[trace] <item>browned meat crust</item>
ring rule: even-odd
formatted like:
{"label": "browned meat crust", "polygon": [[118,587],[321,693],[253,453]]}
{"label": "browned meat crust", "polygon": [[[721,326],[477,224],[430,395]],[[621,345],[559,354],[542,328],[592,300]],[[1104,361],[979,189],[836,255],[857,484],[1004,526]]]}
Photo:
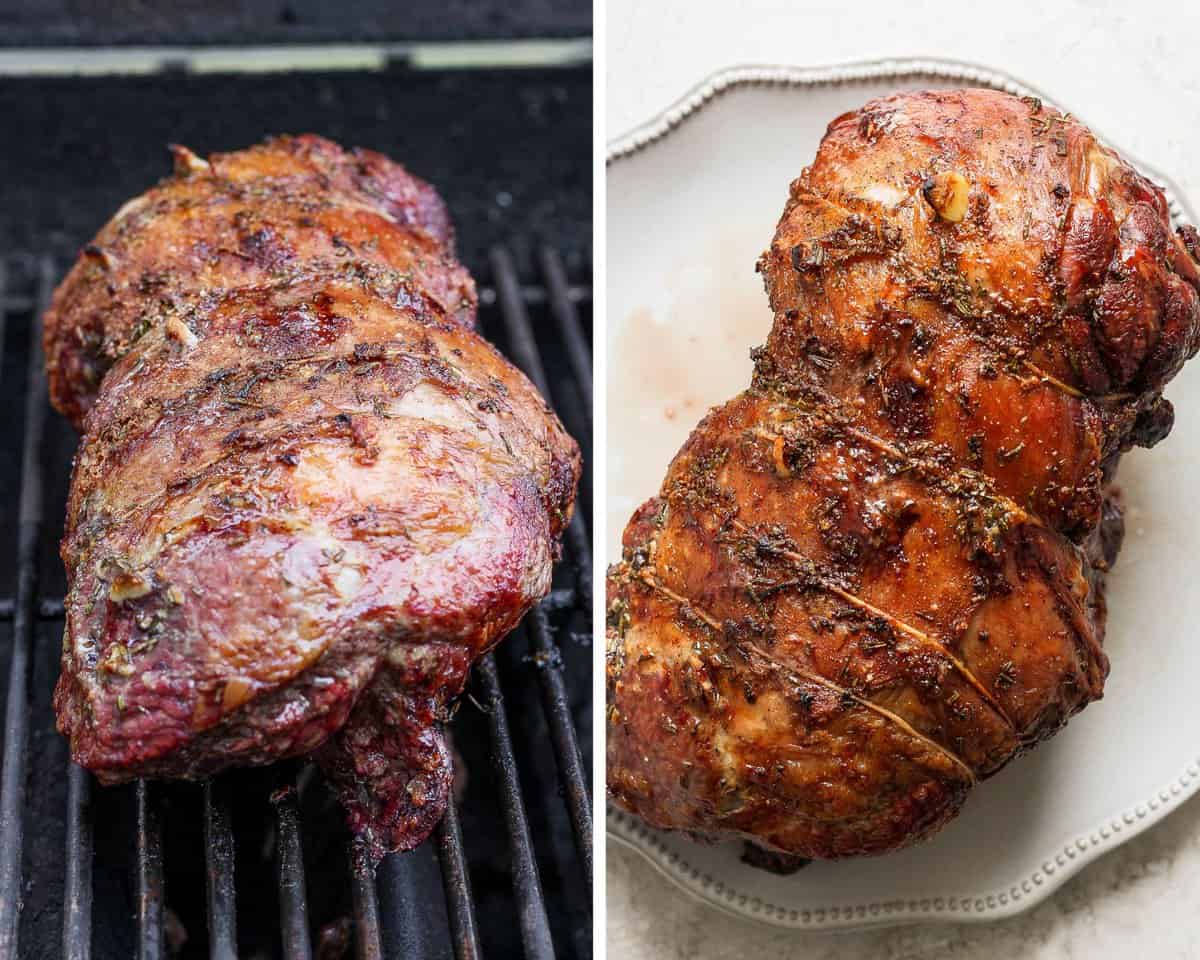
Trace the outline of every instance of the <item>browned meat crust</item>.
{"label": "browned meat crust", "polygon": [[608,788],[613,799],[657,827],[742,836],[781,854],[826,858],[885,852],[927,836],[956,814],[972,785],[1057,729],[1102,691],[1105,678],[1103,576],[1120,545],[1120,513],[1107,487],[1123,450],[1156,442],[1171,428],[1171,410],[1160,391],[1200,343],[1196,231],[1172,235],[1164,196],[1076,122],[1037,102],[983,90],[908,93],[874,101],[832,122],[812,165],[795,181],[771,246],[759,263],[776,320],[748,391],[709,413],[674,459],[659,495],[638,511],[625,532],[623,559],[608,571]]}
{"label": "browned meat crust", "polygon": [[448,217],[434,190],[381,156],[305,135],[203,160],[179,150],[176,174],[122,209],[89,246],[56,294],[45,321],[46,354],[55,405],[84,429],[73,477],[62,554],[69,576],[63,661],[55,708],[76,760],[110,783],[141,776],[195,778],[229,767],[312,753],[332,777],[359,832],[375,853],[415,846],[437,824],[449,793],[451,770],[441,724],[473,661],[506,634],[547,589],[559,534],[570,516],[580,465],[578,449],[530,383],[473,330],[475,295],[471,278],[454,259]]}

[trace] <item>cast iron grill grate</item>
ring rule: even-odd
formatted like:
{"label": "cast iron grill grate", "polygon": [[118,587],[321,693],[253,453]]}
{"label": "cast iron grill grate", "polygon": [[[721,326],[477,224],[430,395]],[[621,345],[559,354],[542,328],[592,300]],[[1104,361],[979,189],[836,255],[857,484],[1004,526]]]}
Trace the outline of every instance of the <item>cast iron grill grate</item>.
{"label": "cast iron grill grate", "polygon": [[[63,267],[46,255],[0,258],[0,395],[7,400],[0,473],[0,538],[16,565],[0,565],[0,668],[8,669],[0,785],[0,960],[38,955],[83,958],[133,954],[147,960],[165,956],[412,957],[508,955],[519,946],[527,957],[590,956],[592,841],[588,769],[580,742],[587,743],[591,635],[590,482],[585,478],[551,593],[501,646],[478,663],[453,726],[457,766],[469,779],[430,840],[415,852],[386,858],[374,877],[347,837],[338,812],[310,767],[292,764],[224,775],[198,786],[139,782],[129,788],[95,788],[91,776],[70,762],[53,726],[49,695],[56,673],[62,625],[62,572],[55,558],[74,434],[48,407],[40,344],[40,317]],[[535,281],[522,283],[508,249],[496,246],[479,269],[482,331],[530,376],[583,446],[586,463],[591,425],[590,286],[570,283],[557,251],[541,249]],[[489,914],[516,918],[515,930],[481,929],[477,887],[483,878]],[[508,873],[507,904],[496,902],[496,873]],[[554,837],[564,810],[573,844]],[[47,943],[47,922],[59,924],[62,935]],[[62,822],[47,810],[60,800]],[[542,708],[527,702],[536,686]],[[553,873],[548,897],[541,877]],[[437,903],[439,867],[444,904]],[[495,847],[501,830],[507,855]]]}

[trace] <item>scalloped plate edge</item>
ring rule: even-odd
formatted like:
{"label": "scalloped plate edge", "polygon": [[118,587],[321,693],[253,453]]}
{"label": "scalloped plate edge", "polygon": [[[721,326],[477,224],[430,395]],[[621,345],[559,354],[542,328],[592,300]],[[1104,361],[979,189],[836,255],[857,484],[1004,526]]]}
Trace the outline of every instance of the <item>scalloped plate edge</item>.
{"label": "scalloped plate edge", "polygon": [[[606,150],[606,166],[637,154],[656,143],[714,99],[731,90],[752,87],[779,87],[812,88],[886,81],[890,79],[925,79],[967,83],[1007,92],[1019,96],[1033,96],[1062,109],[1061,104],[1036,88],[1002,71],[962,61],[934,58],[892,58],[813,67],[772,65],[731,67],[717,71],[696,85],[671,105],[642,124],[609,141]],[[1122,156],[1164,189],[1174,221],[1195,222],[1196,216],[1171,178],[1123,150],[1117,149]],[[1112,142],[1079,114],[1072,111],[1103,142],[1113,147]]]}
{"label": "scalloped plate edge", "polygon": [[[900,899],[804,909],[788,908],[745,894],[698,870],[664,845],[653,830],[611,804],[607,804],[606,836],[642,856],[651,866],[690,896],[729,915],[772,927],[799,930],[846,931],[930,921],[955,922],[986,922],[1016,915],[1043,901],[1088,864],[1150,827],[1200,790],[1200,760],[1192,760],[1178,776],[1141,804],[1116,814],[1094,828],[1061,844],[1036,870],[991,893],[971,896],[951,895],[913,900]],[[606,166],[623,161],[653,146],[714,99],[731,90],[758,87],[810,88],[898,80],[924,79],[969,83],[1061,105],[1032,86],[998,70],[964,62],[933,58],[892,58],[817,67],[741,66],[712,73],[664,111],[607,144]],[[1171,178],[1114,146],[1129,162],[1163,188],[1174,222],[1196,222],[1195,213]],[[1097,137],[1112,147],[1113,142],[1091,127]]]}

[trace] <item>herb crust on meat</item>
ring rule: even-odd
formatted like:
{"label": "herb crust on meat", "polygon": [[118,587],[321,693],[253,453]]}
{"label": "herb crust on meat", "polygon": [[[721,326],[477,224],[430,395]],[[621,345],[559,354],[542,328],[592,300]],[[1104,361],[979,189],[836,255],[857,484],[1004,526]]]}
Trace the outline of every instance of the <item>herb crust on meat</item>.
{"label": "herb crust on meat", "polygon": [[748,390],[706,415],[674,459],[659,494],[633,516],[608,579],[607,687],[608,791],[616,802],[654,826],[710,837],[737,836],[775,853],[818,859],[882,853],[926,837],[955,815],[973,786],[1052,733],[1101,693],[1110,666],[1102,648],[1105,619],[1103,579],[1121,545],[1121,516],[1112,481],[1122,452],[1163,439],[1174,416],[1161,390],[1200,344],[1200,240],[1191,226],[1172,231],[1164,195],[1073,119],[1034,100],[972,89],[905,93],[877,100],[832,121],[812,164],[794,183],[771,245],[758,263],[775,318]]}
{"label": "herb crust on meat", "polygon": [[580,468],[579,450],[529,381],[475,332],[475,284],[455,258],[449,216],[433,188],[379,154],[300,135],[205,159],[177,146],[175,174],[123,207],[88,246],[56,293],[45,320],[44,337],[52,401],[83,432],[72,479],[62,555],[69,576],[62,671],[55,697],[59,728],[70,740],[73,758],[108,784],[138,777],[201,778],[228,767],[311,754],[330,777],[346,806],[352,827],[374,855],[415,846],[434,828],[447,802],[453,772],[442,726],[473,662],[514,627],[527,609],[548,591],[559,535],[570,517]]}

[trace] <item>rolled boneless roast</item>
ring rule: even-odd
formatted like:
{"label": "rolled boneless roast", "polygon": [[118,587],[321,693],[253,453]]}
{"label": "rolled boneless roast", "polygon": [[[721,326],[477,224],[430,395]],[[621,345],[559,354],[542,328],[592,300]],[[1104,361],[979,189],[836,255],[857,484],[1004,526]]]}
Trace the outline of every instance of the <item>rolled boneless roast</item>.
{"label": "rolled boneless roast", "polygon": [[69,575],[62,673],[55,696],[58,721],[76,760],[108,784],[139,776],[198,778],[228,767],[311,754],[327,772],[372,854],[415,846],[433,829],[447,802],[452,768],[441,725],[474,660],[496,643],[548,589],[560,533],[570,517],[580,465],[578,449],[530,383],[474,331],[476,296],[472,279],[454,257],[450,219],[433,189],[382,156],[303,135],[204,160],[176,147],[176,174],[124,206],[86,249],[55,295],[43,329],[54,405],[83,430],[72,481],[62,556]]}
{"label": "rolled boneless roast", "polygon": [[659,494],[634,515],[608,579],[608,788],[616,802],[658,827],[746,838],[771,852],[828,858],[888,851],[928,835],[957,813],[971,787],[1044,738],[1101,693],[1107,672],[1103,578],[1121,543],[1121,511],[1110,486],[1123,451],[1164,438],[1173,418],[1161,389],[1198,348],[1198,235],[1190,226],[1173,233],[1163,194],[1074,120],[1036,101],[984,90],[908,93],[877,100],[832,122],[811,166],[795,181],[771,245],[759,262],[775,320],[747,391],[707,414],[672,462]]}

